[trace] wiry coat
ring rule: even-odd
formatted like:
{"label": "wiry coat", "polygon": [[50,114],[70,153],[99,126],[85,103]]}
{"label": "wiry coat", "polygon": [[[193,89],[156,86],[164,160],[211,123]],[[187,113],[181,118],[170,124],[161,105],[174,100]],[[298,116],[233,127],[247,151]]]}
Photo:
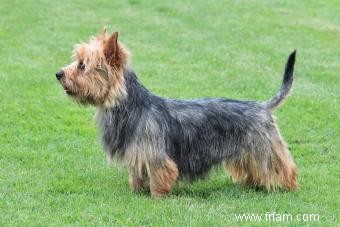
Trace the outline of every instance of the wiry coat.
{"label": "wiry coat", "polygon": [[[126,68],[124,75],[128,96],[119,106],[101,110],[105,112],[99,120],[102,130],[102,138],[105,149],[111,155],[122,159],[127,152],[154,152],[155,161],[160,163],[167,158],[166,153],[177,165],[180,175],[190,179],[194,179],[207,173],[213,165],[220,163],[224,160],[238,158],[241,152],[254,150],[254,148],[260,152],[264,141],[270,143],[270,133],[273,129],[274,122],[270,112],[261,105],[255,102],[240,101],[225,99],[202,99],[186,101],[162,98],[154,95],[141,85],[133,71]],[[146,144],[151,151],[138,150],[140,144]]]}
{"label": "wiry coat", "polygon": [[148,91],[140,82],[128,63],[128,52],[117,40],[118,32],[108,35],[105,30],[102,35],[90,40],[90,44],[82,44],[76,49],[75,62],[66,67],[56,75],[66,92],[78,102],[84,104],[92,104],[98,106],[97,121],[101,132],[104,149],[110,158],[114,158],[128,168],[130,177],[130,184],[134,190],[149,189],[154,196],[161,196],[168,193],[178,176],[191,180],[205,176],[212,167],[224,162],[226,168],[234,181],[253,186],[264,186],[271,190],[280,187],[290,190],[297,187],[295,164],[277,129],[272,112],[287,96],[292,85],[295,59],[295,50],[289,57],[287,62],[282,85],[280,90],[271,100],[263,102],[249,101],[240,101],[222,98],[211,98],[191,100],[184,100],[166,99],[155,95]]}
{"label": "wiry coat", "polygon": [[[288,94],[288,90],[284,89],[285,94],[279,94],[269,102],[262,103],[253,101],[242,101],[219,98],[196,99],[188,101],[162,98],[151,93],[140,83],[132,69],[126,67],[124,74],[128,97],[120,105],[104,110],[99,119],[102,131],[102,138],[105,149],[111,156],[115,156],[121,159],[128,153],[141,152],[150,153],[156,163],[160,164],[168,157],[175,162],[182,177],[192,180],[205,175],[213,166],[226,160],[226,164],[241,160],[248,152],[267,168],[272,154],[273,141],[280,137],[270,110],[275,106]],[[283,87],[291,86],[292,80],[293,63],[292,58],[286,70]]]}

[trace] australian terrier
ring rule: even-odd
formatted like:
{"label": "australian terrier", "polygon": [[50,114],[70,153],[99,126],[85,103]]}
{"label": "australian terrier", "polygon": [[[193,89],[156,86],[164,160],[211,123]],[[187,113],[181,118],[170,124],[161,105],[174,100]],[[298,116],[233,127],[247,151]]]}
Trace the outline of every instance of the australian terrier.
{"label": "australian terrier", "polygon": [[159,197],[166,195],[170,192],[174,184],[179,178],[193,180],[204,177],[213,166],[223,164],[234,181],[246,185],[257,187],[264,187],[270,190],[281,188],[288,190],[297,188],[297,173],[296,166],[285,143],[281,137],[273,116],[273,112],[288,95],[292,85],[296,51],[291,53],[286,64],[281,88],[277,94],[269,100],[264,102],[250,101],[243,101],[221,98],[210,98],[190,100],[179,100],[162,98],[152,93],[141,84],[129,63],[129,51],[118,40],[118,32],[110,34],[104,30],[101,34],[90,39],[88,43],[81,43],[75,46],[74,53],[74,61],[56,74],[58,80],[68,95],[81,104],[90,104],[97,107],[96,119],[101,132],[101,136],[104,149],[109,158],[115,160],[128,169],[130,186],[134,190],[150,190],[152,196]]}

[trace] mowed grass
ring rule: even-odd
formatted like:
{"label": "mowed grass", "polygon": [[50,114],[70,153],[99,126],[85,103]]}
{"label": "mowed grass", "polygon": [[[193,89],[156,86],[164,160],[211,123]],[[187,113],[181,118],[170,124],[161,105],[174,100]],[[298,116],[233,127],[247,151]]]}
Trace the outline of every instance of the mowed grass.
{"label": "mowed grass", "polygon": [[[222,226],[240,224],[295,224],[331,226],[339,225],[340,187],[340,121],[339,117],[340,107],[340,4],[338,0],[318,1],[222,1],[218,2],[196,1],[192,3],[181,1],[65,1],[30,0],[26,1],[2,0],[0,8],[0,225],[109,225],[163,225]],[[288,144],[299,169],[300,190],[292,192],[272,192],[258,191],[234,185],[222,169],[214,170],[208,179],[191,184],[179,183],[169,197],[155,200],[146,194],[137,194],[129,191],[127,171],[108,165],[102,150],[93,118],[95,108],[78,106],[67,98],[54,76],[56,71],[69,62],[73,45],[98,33],[104,25],[119,31],[121,40],[133,52],[133,66],[142,82],[152,91],[162,96],[174,98],[225,97],[240,99],[266,100],[277,92],[281,83],[284,64],[289,53],[297,47],[297,59],[293,94],[276,113],[282,134]],[[320,222],[237,222],[233,214],[246,213],[263,214],[267,212],[276,212],[280,214],[320,214]]]}

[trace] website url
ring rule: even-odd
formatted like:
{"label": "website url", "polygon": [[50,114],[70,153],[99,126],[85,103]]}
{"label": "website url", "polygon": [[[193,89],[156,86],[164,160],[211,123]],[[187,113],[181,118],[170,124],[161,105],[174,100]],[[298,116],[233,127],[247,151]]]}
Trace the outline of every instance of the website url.
{"label": "website url", "polygon": [[234,219],[238,222],[243,222],[241,221],[248,222],[278,222],[319,222],[320,220],[320,215],[318,214],[298,214],[294,215],[287,213],[266,212],[265,214],[248,213],[238,214],[234,214]]}

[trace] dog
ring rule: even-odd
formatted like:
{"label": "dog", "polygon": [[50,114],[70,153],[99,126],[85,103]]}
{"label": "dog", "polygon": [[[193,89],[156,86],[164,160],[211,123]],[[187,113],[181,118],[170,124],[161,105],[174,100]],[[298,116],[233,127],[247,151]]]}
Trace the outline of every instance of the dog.
{"label": "dog", "polygon": [[96,121],[100,130],[103,147],[109,159],[115,161],[128,169],[130,186],[135,191],[150,191],[152,196],[161,197],[169,194],[176,181],[180,179],[187,179],[191,181],[205,177],[213,166],[223,165],[234,181],[243,185],[270,190],[281,188],[285,190],[292,190],[298,187],[296,166],[287,147],[280,134],[272,112],[277,108],[288,95],[292,85],[296,50],[291,53],[286,64],[282,85],[278,93],[271,99],[263,102],[251,101],[241,101],[223,98],[210,98],[190,100],[167,99],[157,96],[144,87],[138,79],[130,64],[130,54],[128,50],[118,39],[118,32],[109,33],[105,30],[85,43],[76,44],[73,54],[75,60],[57,73],[56,77],[68,95],[77,102],[83,105],[92,105],[97,106]]}

